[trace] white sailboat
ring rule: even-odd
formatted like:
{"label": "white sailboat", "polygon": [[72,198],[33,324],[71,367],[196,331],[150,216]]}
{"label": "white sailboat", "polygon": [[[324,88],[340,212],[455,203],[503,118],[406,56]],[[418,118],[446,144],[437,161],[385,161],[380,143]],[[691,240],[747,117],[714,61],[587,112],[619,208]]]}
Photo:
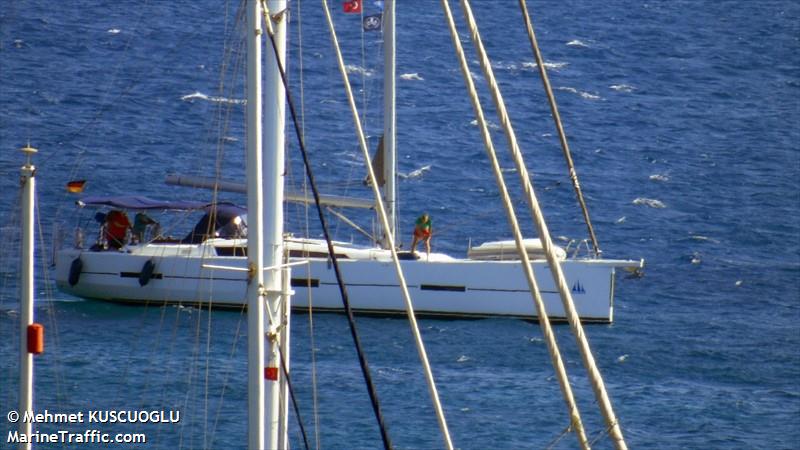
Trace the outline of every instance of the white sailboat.
{"label": "white sailboat", "polygon": [[[247,255],[251,252],[245,230],[252,236],[252,209],[248,192],[249,224],[243,211],[212,205],[188,205],[127,198],[87,198],[82,200],[82,206],[104,207],[132,212],[152,210],[201,209],[206,212],[194,232],[182,239],[164,239],[158,235],[150,239],[128,241],[116,248],[100,241],[91,247],[80,241],[57,252],[55,279],[61,291],[84,298],[129,303],[151,303],[211,304],[217,307],[239,307],[246,302],[246,288],[249,275]],[[441,253],[422,254],[421,258],[406,252],[401,263],[417,315],[461,317],[499,316],[534,319],[536,313],[514,241],[495,241],[469,249],[467,258],[457,258]],[[391,249],[378,246],[362,246],[335,241],[334,250],[339,259],[353,309],[357,312],[375,314],[405,314],[405,307],[393,266]],[[586,322],[613,322],[615,277],[617,269],[640,269],[644,261],[599,258],[598,252],[568,253],[558,248],[560,264],[573,295],[578,314]],[[292,306],[297,309],[308,308],[310,298],[316,311],[343,311],[326,241],[318,239],[285,236],[283,242],[292,260],[307,262],[295,266],[290,283],[297,294]],[[385,141],[383,202],[388,206],[390,229],[396,225],[395,191],[394,22],[392,11],[386,12]],[[554,320],[566,320],[566,314],[539,239],[525,239],[525,244],[549,317]],[[363,206],[363,200],[342,204],[340,199],[329,199],[334,205]],[[273,143],[277,148],[284,149],[282,141]],[[203,181],[191,180],[187,184],[198,185]],[[227,186],[234,191],[242,186]],[[222,188],[218,181],[210,184]]]}
{"label": "white sailboat", "polygon": [[[282,162],[284,101],[282,70],[276,70],[284,56],[285,22],[272,31],[272,22],[265,12],[265,24],[275,49],[266,58],[268,125],[262,132],[261,45],[261,9],[266,0],[248,0],[247,139],[247,189],[249,222],[241,208],[219,204],[160,203],[141,198],[84,198],[83,204],[133,210],[166,209],[201,209],[207,213],[197,228],[184,239],[173,241],[157,237],[129,242],[112,242],[116,237],[103,230],[104,239],[89,248],[78,247],[58,253],[58,283],[92,298],[104,298],[102,293],[147,290],[150,294],[134,294],[129,301],[178,302],[248,306],[248,449],[287,448],[288,375],[291,293],[290,284],[306,289],[322,288],[319,277],[332,253],[341,261],[351,294],[351,302],[360,310],[374,312],[408,312],[447,449],[453,448],[414,315],[394,246],[393,231],[386,225],[389,249],[359,248],[342,243],[332,246],[327,241],[285,238],[281,213],[283,200]],[[469,259],[459,260],[438,253],[404,260],[401,268],[420,292],[431,291],[433,300],[415,297],[415,303],[434,313],[466,315],[474,314],[463,299],[482,304],[474,315],[519,315],[495,308],[488,313],[484,303],[475,293],[482,284],[458,285],[473,277],[494,278],[514,285],[508,268],[520,266],[519,260],[509,256],[510,242],[494,242],[474,248]],[[599,400],[617,448],[625,449],[617,420],[608,406],[605,391],[590,356],[588,362],[594,390],[600,390]],[[523,239],[515,226],[515,246],[523,250],[518,256],[541,262],[543,245],[552,268],[554,255],[547,232],[543,233],[544,242]],[[586,277],[592,265],[571,265],[563,251],[554,269],[562,297],[566,293],[561,269],[571,276]],[[23,166],[23,181],[27,181],[26,208],[32,216],[33,165]],[[394,274],[404,287],[404,298],[394,306],[387,290],[396,285]],[[587,347],[570,298],[567,314],[571,324],[577,328],[576,336]],[[612,296],[614,267],[625,266],[624,262],[594,262],[593,267],[610,270]],[[591,277],[572,285],[574,295],[584,294]],[[32,410],[29,391],[21,397],[20,412]],[[580,426],[576,408],[570,401],[570,427]],[[32,249],[32,226],[30,221],[23,238],[27,248]],[[533,264],[539,279],[553,278],[542,265]],[[269,0],[270,11],[283,11],[285,0]],[[530,301],[530,293],[534,292],[540,311],[539,288],[520,289]],[[582,448],[589,448],[585,435],[578,433]],[[376,310],[373,296],[386,296]],[[388,222],[379,199],[380,212],[385,226]],[[22,297],[33,297],[31,283]],[[534,278],[525,263],[527,283]],[[32,258],[25,262],[28,273],[32,273]],[[106,299],[127,301],[117,293]],[[301,269],[292,279],[289,266]],[[549,331],[549,323],[542,313],[543,328]],[[497,287],[483,290],[498,293],[505,292]],[[294,252],[295,262],[285,261]],[[120,279],[137,285],[115,283]],[[556,353],[552,359],[562,365]],[[562,384],[569,381],[559,375]],[[385,448],[392,448],[385,439]]]}

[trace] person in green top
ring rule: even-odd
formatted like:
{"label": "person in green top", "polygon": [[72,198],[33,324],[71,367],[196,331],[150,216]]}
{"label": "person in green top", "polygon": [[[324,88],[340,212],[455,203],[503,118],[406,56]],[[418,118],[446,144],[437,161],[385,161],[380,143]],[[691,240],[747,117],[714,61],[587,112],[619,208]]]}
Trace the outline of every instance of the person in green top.
{"label": "person in green top", "polygon": [[157,222],[144,213],[139,211],[135,216],[134,224],[132,228],[132,236],[135,243],[145,243],[145,237],[148,226],[157,224]]}
{"label": "person in green top", "polygon": [[430,244],[432,233],[431,217],[426,213],[425,213],[416,219],[411,248],[411,253],[415,255],[417,245],[421,240],[425,243],[427,255],[429,255],[431,251],[431,244]]}

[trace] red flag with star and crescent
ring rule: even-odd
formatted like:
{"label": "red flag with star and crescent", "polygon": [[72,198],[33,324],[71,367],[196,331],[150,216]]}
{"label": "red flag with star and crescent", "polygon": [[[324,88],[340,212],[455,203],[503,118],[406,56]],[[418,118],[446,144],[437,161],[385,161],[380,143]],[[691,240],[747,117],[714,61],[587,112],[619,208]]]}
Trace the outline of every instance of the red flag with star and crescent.
{"label": "red flag with star and crescent", "polygon": [[343,3],[343,9],[345,13],[362,13],[362,4],[361,0],[351,0]]}

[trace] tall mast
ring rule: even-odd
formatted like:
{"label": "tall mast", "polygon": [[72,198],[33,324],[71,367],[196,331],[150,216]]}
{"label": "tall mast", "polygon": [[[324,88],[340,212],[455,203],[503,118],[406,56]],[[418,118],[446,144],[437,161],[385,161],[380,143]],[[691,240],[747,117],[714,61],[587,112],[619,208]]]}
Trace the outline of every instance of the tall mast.
{"label": "tall mast", "polygon": [[[264,225],[264,236],[263,249],[265,266],[270,268],[265,276],[266,299],[270,321],[267,331],[267,347],[268,375],[266,395],[268,436],[265,448],[289,448],[285,436],[285,420],[281,419],[281,409],[280,402],[282,397],[288,398],[279,353],[284,340],[288,345],[288,318],[281,314],[281,298],[283,290],[282,271],[288,276],[289,268],[280,269],[283,262],[283,229],[285,117],[286,94],[276,57],[280,58],[282,67],[286,67],[286,26],[288,19],[286,0],[268,0],[266,4],[266,12],[273,18],[265,17],[271,27],[276,50],[268,50],[264,57],[264,141],[264,160],[263,179],[265,191],[264,207],[261,212]],[[285,319],[285,326],[280,326]],[[288,357],[283,359],[288,363]]]}
{"label": "tall mast", "polygon": [[246,124],[246,167],[248,222],[248,280],[247,293],[248,315],[248,449],[253,450],[265,448],[265,410],[264,393],[265,389],[264,374],[264,253],[262,243],[264,238],[263,209],[262,160],[262,150],[261,58],[261,8],[258,0],[247,0],[247,25],[246,29],[247,61],[246,87],[247,91]]}
{"label": "tall mast", "polygon": [[[29,145],[21,149],[26,155],[26,164],[21,168],[22,194],[22,243],[21,276],[20,321],[20,362],[19,405],[18,412],[20,416],[18,429],[21,436],[25,435],[27,441],[32,431],[32,426],[30,422],[22,419],[27,412],[33,413],[33,355],[27,345],[28,337],[28,327],[33,324],[34,312],[33,296],[34,290],[34,219],[35,168],[31,162],[31,157],[38,151]],[[31,449],[31,443],[19,443],[18,449]]]}
{"label": "tall mast", "polygon": [[[265,80],[266,125],[263,129],[262,102],[262,0],[247,0],[247,62],[246,159],[248,222],[248,280],[247,293],[248,315],[248,448],[254,450],[278,448],[279,432],[283,423],[280,419],[280,386],[282,382],[280,363],[278,329],[288,336],[288,329],[279,326],[280,317],[278,313],[283,287],[281,280],[283,247],[283,184],[284,112],[285,94],[273,52],[267,52]],[[279,57],[285,60],[285,21],[279,21],[274,28]],[[284,11],[286,6],[285,0],[271,0],[266,6],[271,11]],[[263,145],[263,136],[268,136],[268,141]]]}
{"label": "tall mast", "polygon": [[384,158],[384,200],[389,222],[390,230],[384,230],[383,246],[388,248],[388,240],[386,234],[390,233],[396,237],[397,218],[396,213],[396,130],[396,105],[395,98],[396,92],[395,85],[396,77],[395,54],[395,0],[386,0],[384,5],[383,24],[385,61],[384,66]]}

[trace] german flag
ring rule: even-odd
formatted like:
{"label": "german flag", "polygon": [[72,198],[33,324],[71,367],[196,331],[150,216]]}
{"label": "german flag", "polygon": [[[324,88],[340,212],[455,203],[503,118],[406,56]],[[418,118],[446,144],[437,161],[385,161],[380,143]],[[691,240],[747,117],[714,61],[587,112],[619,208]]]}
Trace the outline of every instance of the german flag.
{"label": "german flag", "polygon": [[70,181],[68,182],[66,187],[68,192],[71,193],[81,193],[83,190],[86,180],[76,180],[74,181]]}

